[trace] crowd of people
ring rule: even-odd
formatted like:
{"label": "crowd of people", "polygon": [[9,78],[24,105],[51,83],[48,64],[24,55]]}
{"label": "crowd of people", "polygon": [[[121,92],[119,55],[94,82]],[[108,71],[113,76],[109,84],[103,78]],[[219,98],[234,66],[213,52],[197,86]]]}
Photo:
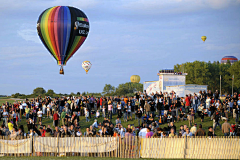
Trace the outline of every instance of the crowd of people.
{"label": "crowd of people", "polygon": [[[8,136],[12,139],[17,139],[23,137],[24,135],[48,137],[91,136],[117,136],[121,137],[136,136],[143,136],[148,138],[153,137],[164,137],[207,136],[212,137],[216,136],[215,132],[217,125],[225,136],[240,136],[240,124],[239,119],[240,109],[240,94],[235,93],[231,96],[226,94],[224,100],[220,100],[219,91],[213,92],[209,90],[197,93],[193,95],[186,95],[186,97],[178,97],[174,91],[167,93],[158,92],[147,95],[146,91],[142,92],[137,92],[134,97],[120,96],[100,97],[86,96],[68,97],[52,98],[48,96],[44,97],[39,96],[30,100],[20,101],[16,101],[12,104],[8,102],[4,103],[0,106],[0,119],[3,123],[0,127],[0,136]],[[203,123],[205,117],[210,117],[213,122],[213,126],[208,126],[208,133],[203,128],[202,124],[197,125],[194,119],[198,117]],[[88,127],[83,134],[81,130],[80,121],[84,121],[88,122],[91,120],[95,122]],[[51,125],[43,125],[43,118],[52,119],[54,128],[51,128]],[[174,123],[184,121],[189,122],[177,129]],[[19,121],[26,121],[27,129],[25,132],[23,125],[19,125]],[[235,120],[235,124],[229,124],[228,120],[232,118]],[[127,127],[123,127],[121,121],[128,122]],[[138,125],[132,124],[133,119],[137,120]],[[104,121],[100,122],[98,117],[103,117]],[[162,124],[168,124],[167,127],[161,127]],[[113,115],[117,115],[117,118],[113,120]],[[221,120],[225,122],[221,126],[220,122]]]}

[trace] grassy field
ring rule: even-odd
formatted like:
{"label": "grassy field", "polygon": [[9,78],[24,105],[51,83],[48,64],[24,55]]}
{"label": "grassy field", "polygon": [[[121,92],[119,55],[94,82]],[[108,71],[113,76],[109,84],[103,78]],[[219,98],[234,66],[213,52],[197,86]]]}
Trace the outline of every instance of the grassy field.
{"label": "grassy field", "polygon": [[[14,99],[4,98],[0,98],[0,105],[1,105],[7,101],[8,102],[12,104],[14,103],[12,102],[16,102],[15,101]],[[21,101],[22,101],[22,100],[21,99]]]}
{"label": "grassy field", "polygon": [[[208,127],[213,125],[213,123],[209,117],[205,117],[204,121],[205,122],[201,123],[201,120],[198,116],[195,120],[195,123],[199,124],[197,125],[202,124],[203,126],[203,130],[204,128],[207,134],[208,131]],[[86,122],[86,121],[84,116],[81,116],[80,119],[80,125],[82,129],[82,133],[84,133],[86,129],[86,127],[89,127],[92,123],[93,125],[94,119],[92,115],[90,122]],[[134,124],[134,126],[138,126],[138,123],[136,119],[135,121],[135,117],[133,114],[133,118],[132,122],[131,120],[127,122],[123,122],[123,118],[121,119],[123,127],[127,127],[128,124]],[[43,125],[51,125],[52,128],[54,128],[53,125],[53,120],[45,117],[44,115],[43,118]],[[180,125],[185,125],[183,124],[189,125],[189,123],[188,121],[184,121],[182,122],[176,122],[175,124],[177,128],[178,131],[180,127]],[[22,125],[20,124],[24,125],[24,129],[26,133],[27,129],[26,120],[24,116],[22,120],[19,124]],[[215,132],[217,136],[223,136],[223,134],[219,127],[217,127]],[[113,115],[112,123],[113,122],[114,124],[117,117],[117,115]],[[235,123],[234,119],[231,118],[229,122],[231,125],[231,123]],[[99,119],[98,117],[98,122],[102,122],[103,120],[103,118],[101,116]],[[169,125],[167,124],[163,124],[165,125],[160,125],[161,128],[166,127]],[[220,124],[223,124],[224,122],[225,121],[220,121]],[[157,120],[157,118],[154,119]]]}

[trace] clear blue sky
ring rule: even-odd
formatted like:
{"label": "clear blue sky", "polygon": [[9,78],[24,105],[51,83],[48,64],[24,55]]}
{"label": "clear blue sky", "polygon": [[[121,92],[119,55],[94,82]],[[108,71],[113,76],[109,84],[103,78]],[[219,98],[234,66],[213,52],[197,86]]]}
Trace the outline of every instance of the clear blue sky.
{"label": "clear blue sky", "polygon": [[[230,55],[235,56],[240,60],[240,0],[117,0],[25,0],[1,0],[0,7],[0,61],[1,65],[0,94],[9,95],[16,92],[27,94],[32,93],[33,89],[37,87],[44,87],[46,90],[51,89],[58,93],[83,92],[83,91],[94,92],[101,92],[105,84],[111,84],[115,86],[130,81],[130,76],[134,74],[140,75],[142,81],[158,80],[157,74],[158,70],[165,68],[172,68],[176,64],[195,61],[195,60],[206,61],[220,61],[223,56]],[[90,22],[90,32],[88,37],[82,46],[69,61],[65,68],[65,76],[59,75],[59,67],[54,59],[41,43],[36,30],[36,23],[41,12],[47,8],[59,5],[73,6],[84,11],[88,17]],[[91,61],[93,65],[87,76],[82,68],[81,63],[86,60]],[[201,39],[204,34],[208,37],[204,44]]]}

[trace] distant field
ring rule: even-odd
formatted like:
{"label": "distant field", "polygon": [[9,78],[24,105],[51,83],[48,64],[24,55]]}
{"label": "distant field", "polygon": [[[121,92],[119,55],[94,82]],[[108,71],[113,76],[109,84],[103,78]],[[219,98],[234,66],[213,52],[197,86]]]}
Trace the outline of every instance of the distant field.
{"label": "distant field", "polygon": [[0,101],[0,105],[3,105],[1,104],[6,102],[6,101],[12,104],[14,102],[17,100],[17,101],[22,101],[24,100],[16,99],[16,100],[8,97],[9,98],[4,98],[6,97],[2,98],[1,96]]}

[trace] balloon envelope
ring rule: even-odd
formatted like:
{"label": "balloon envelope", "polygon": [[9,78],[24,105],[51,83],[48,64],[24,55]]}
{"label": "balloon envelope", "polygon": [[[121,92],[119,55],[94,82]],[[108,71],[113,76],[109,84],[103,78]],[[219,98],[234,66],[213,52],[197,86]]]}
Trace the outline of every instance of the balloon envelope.
{"label": "balloon envelope", "polygon": [[136,75],[132,75],[130,78],[131,82],[135,83],[139,83],[140,81],[140,76]]}
{"label": "balloon envelope", "polygon": [[85,61],[82,63],[82,67],[86,72],[87,74],[90,69],[92,65],[90,61]]}
{"label": "balloon envelope", "polygon": [[201,38],[203,41],[204,43],[207,38],[206,36],[202,36]]}
{"label": "balloon envelope", "polygon": [[42,42],[51,54],[57,61],[58,65],[66,65],[66,63],[73,55],[79,48],[83,43],[88,35],[89,29],[89,22],[87,17],[82,11],[78,9],[73,7],[63,6],[56,6],[47,9],[40,14],[37,24],[37,28],[38,34]]}

